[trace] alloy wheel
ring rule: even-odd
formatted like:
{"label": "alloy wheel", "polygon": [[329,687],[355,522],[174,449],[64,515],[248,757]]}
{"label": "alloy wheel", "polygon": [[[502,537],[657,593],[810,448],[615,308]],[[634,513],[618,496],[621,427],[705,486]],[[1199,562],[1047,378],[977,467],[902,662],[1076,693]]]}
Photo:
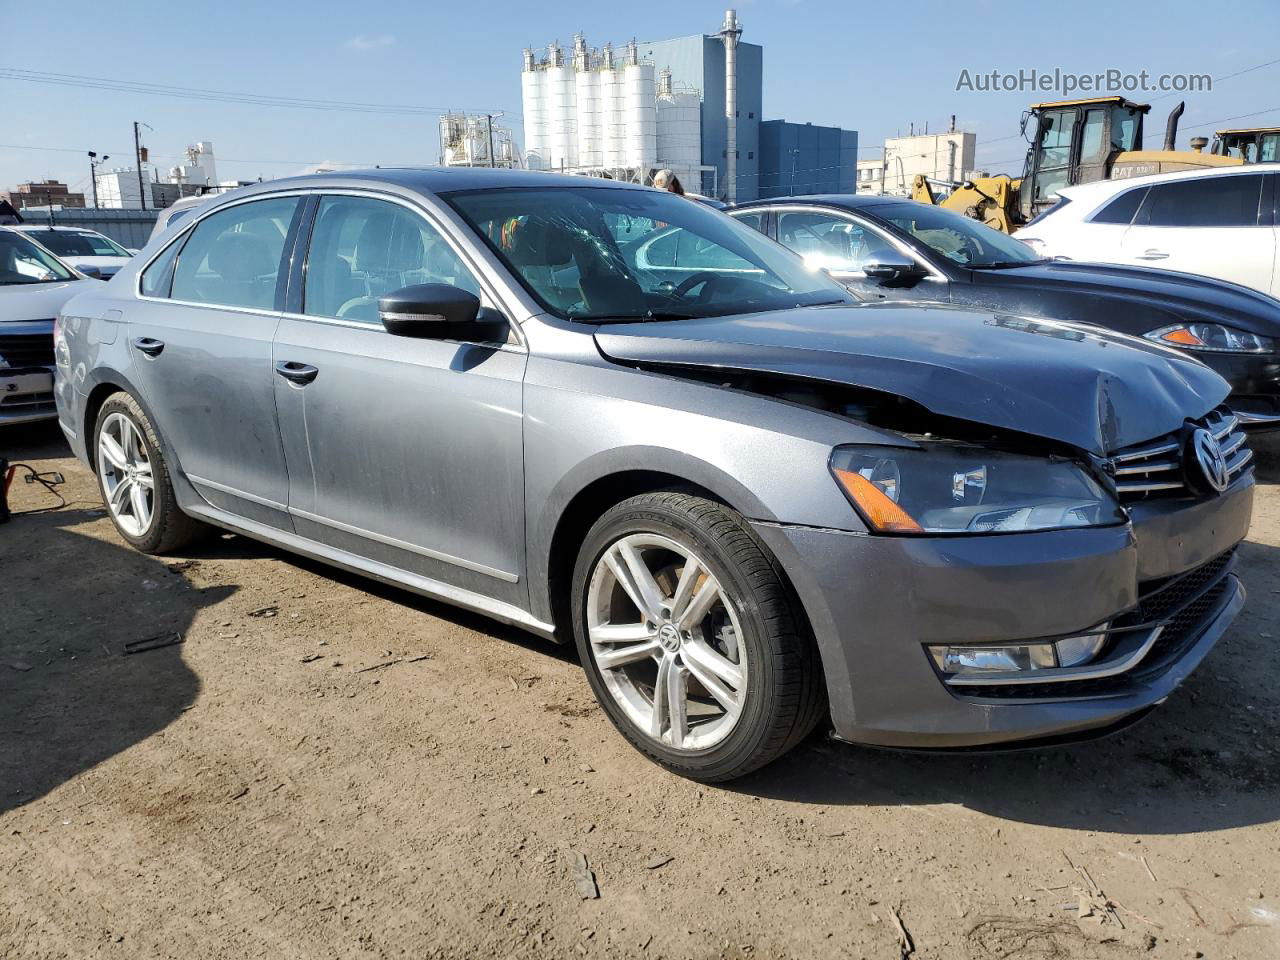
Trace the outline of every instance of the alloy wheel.
{"label": "alloy wheel", "polygon": [[596,562],[589,581],[586,622],[591,653],[607,690],[634,725],[653,740],[679,751],[699,751],[715,746],[729,736],[742,714],[746,695],[748,666],[737,611],[706,562],[689,547],[657,534],[635,533],[613,541]]}
{"label": "alloy wheel", "polygon": [[154,480],[151,462],[139,428],[125,415],[113,412],[106,417],[99,432],[98,457],[105,501],[117,525],[130,536],[142,537],[151,525],[154,509]]}

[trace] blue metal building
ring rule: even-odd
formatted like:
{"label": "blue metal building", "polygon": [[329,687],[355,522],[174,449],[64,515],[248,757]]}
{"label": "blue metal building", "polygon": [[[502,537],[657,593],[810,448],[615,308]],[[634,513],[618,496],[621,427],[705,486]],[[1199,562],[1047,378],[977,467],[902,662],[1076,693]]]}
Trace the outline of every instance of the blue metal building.
{"label": "blue metal building", "polygon": [[[673,84],[698,88],[702,95],[702,164],[718,168],[714,187],[708,174],[703,183],[685,186],[698,192],[723,196],[725,192],[725,172],[727,119],[725,113],[725,52],[722,40],[716,35],[697,35],[666,40],[639,43],[639,54],[642,60],[652,61],[657,69],[671,68]],[[739,41],[737,48],[737,200],[743,201],[758,198],[761,173],[760,168],[763,49],[758,45]],[[850,160],[850,179],[856,165]]]}
{"label": "blue metal building", "polygon": [[837,193],[856,193],[857,132],[834,127],[795,123],[784,120],[769,120],[759,125],[759,197]]}

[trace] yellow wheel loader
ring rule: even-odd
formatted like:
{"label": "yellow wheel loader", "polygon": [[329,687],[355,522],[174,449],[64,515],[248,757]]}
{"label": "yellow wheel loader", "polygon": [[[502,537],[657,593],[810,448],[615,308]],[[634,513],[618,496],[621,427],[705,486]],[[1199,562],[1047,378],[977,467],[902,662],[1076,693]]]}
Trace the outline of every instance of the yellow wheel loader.
{"label": "yellow wheel loader", "polygon": [[[1022,115],[1022,133],[1030,142],[1021,179],[1003,176],[976,178],[952,185],[917,175],[913,184],[913,198],[924,203],[936,203],[1008,233],[1025,224],[1056,202],[1055,195],[1062,187],[1089,182],[1206,167],[1239,165],[1241,157],[1201,152],[1206,141],[1198,137],[1193,151],[1174,150],[1178,121],[1186,105],[1180,102],[1169,115],[1162,150],[1143,150],[1143,121],[1151,106],[1114,96],[1035,104]],[[951,190],[940,202],[932,189],[937,186]]]}

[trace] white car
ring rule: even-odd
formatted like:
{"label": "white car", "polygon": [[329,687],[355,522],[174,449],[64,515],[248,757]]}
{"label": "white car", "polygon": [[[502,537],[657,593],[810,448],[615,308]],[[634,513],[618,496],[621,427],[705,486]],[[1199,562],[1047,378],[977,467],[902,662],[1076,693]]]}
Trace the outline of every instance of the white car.
{"label": "white car", "polygon": [[131,259],[133,252],[97,231],[77,227],[51,226],[33,223],[25,223],[15,228],[30,236],[80,272],[106,280],[110,278]]}
{"label": "white car", "polygon": [[1253,164],[1239,167],[1215,168],[1097,182],[1058,190],[1058,203],[1014,234],[1044,256],[1160,268],[1220,278],[1280,297],[1280,274],[1277,270],[1277,208],[1280,164]]}
{"label": "white car", "polygon": [[95,286],[96,282],[81,276],[15,227],[0,227],[0,426],[56,418],[53,388],[54,346],[54,320],[64,303],[75,295]]}

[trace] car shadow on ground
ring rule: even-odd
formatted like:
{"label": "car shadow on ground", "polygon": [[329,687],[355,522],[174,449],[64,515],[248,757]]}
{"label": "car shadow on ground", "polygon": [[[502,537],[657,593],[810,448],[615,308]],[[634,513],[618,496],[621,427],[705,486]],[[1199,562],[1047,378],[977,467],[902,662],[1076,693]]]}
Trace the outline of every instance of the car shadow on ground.
{"label": "car shadow on ground", "polygon": [[[76,526],[101,518],[101,511],[69,510],[16,517],[0,530],[0,560],[3,627],[0,631],[0,814],[31,801],[165,728],[195,701],[200,685],[197,676],[183,661],[181,645],[166,645],[130,654],[127,644],[153,637],[183,636],[197,611],[222,600],[237,588],[196,589],[161,561],[74,530]],[[40,550],[27,549],[32,540],[40,543]]]}

